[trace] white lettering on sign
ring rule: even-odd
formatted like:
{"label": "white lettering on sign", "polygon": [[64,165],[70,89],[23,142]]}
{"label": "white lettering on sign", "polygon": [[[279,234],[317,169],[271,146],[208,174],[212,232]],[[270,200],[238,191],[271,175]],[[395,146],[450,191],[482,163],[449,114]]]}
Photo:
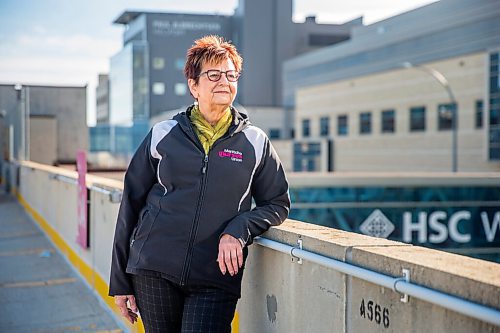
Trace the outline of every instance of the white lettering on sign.
{"label": "white lettering on sign", "polygon": [[446,219],[446,213],[442,211],[437,211],[430,214],[429,219],[429,227],[438,233],[429,235],[429,242],[434,243],[441,243],[445,241],[448,237],[448,229],[444,222]]}
{"label": "white lettering on sign", "polygon": [[[418,243],[426,243],[428,238],[430,243],[441,243],[447,240],[448,236],[454,241],[460,243],[468,243],[471,239],[471,235],[469,234],[459,232],[458,227],[459,222],[463,221],[470,220],[471,216],[470,212],[466,211],[458,211],[451,215],[446,225],[447,213],[444,211],[435,211],[429,215],[427,220],[427,212],[419,212],[417,222],[413,222],[412,212],[405,212],[403,215],[403,241],[410,243],[413,239],[413,232],[416,231],[418,235]],[[495,228],[499,225],[494,222],[492,228]],[[428,237],[428,228],[431,233]]]}
{"label": "white lettering on sign", "polygon": [[[471,234],[459,230],[459,223],[463,222],[469,225],[477,219],[471,220],[471,212],[464,210],[454,212],[448,219],[447,211],[435,211],[430,213],[424,212],[419,212],[416,221],[411,212],[404,212],[402,218],[402,241],[412,244],[414,232],[417,232],[417,243],[430,243],[437,244],[442,243],[450,239],[458,243],[467,243],[471,241]],[[365,234],[373,236],[386,238],[391,234],[394,229],[394,225],[382,214],[380,210],[376,209],[360,226],[360,231]],[[487,212],[482,211],[480,215],[487,242],[493,242],[500,232],[500,211],[496,212],[492,217],[491,222]]]}
{"label": "white lettering on sign", "polygon": [[469,242],[471,238],[470,234],[461,234],[458,230],[458,223],[462,220],[470,220],[471,216],[470,212],[466,211],[459,211],[455,213],[450,217],[448,225],[450,236],[454,241],[461,243],[465,243]]}
{"label": "white lettering on sign", "polygon": [[420,211],[417,224],[412,222],[412,216],[411,212],[405,212],[403,215],[403,242],[412,242],[412,234],[413,230],[418,232],[418,243],[425,243],[427,240],[427,212],[421,212]]}
{"label": "white lettering on sign", "polygon": [[499,224],[500,226],[500,212],[496,212],[493,218],[491,225],[490,224],[489,220],[488,215],[485,211],[481,213],[481,218],[483,226],[486,236],[488,242],[493,242],[494,239],[497,231],[498,230],[500,229]]}
{"label": "white lettering on sign", "polygon": [[151,23],[155,33],[160,34],[180,35],[185,33],[185,31],[194,31],[199,30],[206,31],[219,32],[222,28],[221,24],[217,22],[204,22],[182,21],[156,20]]}

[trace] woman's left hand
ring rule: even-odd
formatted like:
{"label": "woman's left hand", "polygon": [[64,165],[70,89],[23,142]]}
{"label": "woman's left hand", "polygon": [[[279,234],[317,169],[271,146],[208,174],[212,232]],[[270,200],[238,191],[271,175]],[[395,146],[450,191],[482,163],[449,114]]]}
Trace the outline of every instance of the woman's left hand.
{"label": "woman's left hand", "polygon": [[238,273],[239,268],[241,268],[243,264],[243,252],[242,245],[239,240],[228,234],[224,234],[220,239],[219,246],[218,261],[221,272],[225,275],[227,270],[231,276],[232,276]]}

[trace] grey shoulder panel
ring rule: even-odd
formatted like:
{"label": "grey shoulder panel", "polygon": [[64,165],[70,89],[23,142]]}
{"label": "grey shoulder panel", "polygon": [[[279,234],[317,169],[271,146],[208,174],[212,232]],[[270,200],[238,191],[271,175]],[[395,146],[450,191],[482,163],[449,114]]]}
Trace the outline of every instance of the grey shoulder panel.
{"label": "grey shoulder panel", "polygon": [[252,125],[250,125],[242,131],[253,147],[255,152],[256,162],[256,168],[260,164],[262,159],[267,139],[267,136],[264,131],[257,127]]}
{"label": "grey shoulder panel", "polygon": [[156,148],[159,142],[176,126],[178,122],[175,120],[167,120],[156,123],[153,127],[152,131],[151,144],[150,149],[152,157],[158,159],[162,159],[158,152]]}
{"label": "grey shoulder panel", "polygon": [[255,164],[252,171],[248,184],[246,191],[243,194],[239,202],[238,211],[240,211],[242,204],[244,200],[250,193],[251,186],[256,171],[262,160],[267,138],[266,134],[259,128],[255,126],[250,125],[242,131],[248,140],[251,144],[254,150],[255,154]]}

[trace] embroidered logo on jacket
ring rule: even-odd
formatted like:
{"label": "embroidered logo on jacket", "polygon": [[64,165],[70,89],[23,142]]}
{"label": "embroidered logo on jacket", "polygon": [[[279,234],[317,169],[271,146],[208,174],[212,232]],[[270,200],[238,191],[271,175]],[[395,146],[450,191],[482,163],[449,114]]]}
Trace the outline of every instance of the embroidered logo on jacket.
{"label": "embroidered logo on jacket", "polygon": [[242,162],[243,156],[241,152],[236,150],[226,149],[223,150],[218,152],[218,156],[222,158],[230,158],[232,162],[233,161],[238,162]]}

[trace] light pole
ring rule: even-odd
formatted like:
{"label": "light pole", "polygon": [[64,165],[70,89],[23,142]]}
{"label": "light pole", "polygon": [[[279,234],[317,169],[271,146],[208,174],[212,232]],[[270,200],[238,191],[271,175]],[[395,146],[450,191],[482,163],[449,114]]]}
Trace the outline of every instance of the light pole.
{"label": "light pole", "polygon": [[14,89],[16,90],[17,96],[18,105],[20,112],[21,141],[21,147],[22,151],[18,153],[18,160],[30,160],[30,123],[29,119],[30,115],[30,97],[29,86],[24,86],[18,83],[14,85]]}
{"label": "light pole", "polygon": [[445,89],[450,99],[452,106],[451,110],[452,144],[452,172],[457,172],[457,118],[458,104],[452,91],[448,81],[444,75],[440,72],[433,68],[428,67],[420,65],[415,65],[410,62],[405,62],[401,65],[406,68],[414,68],[424,72],[430,75],[440,83]]}
{"label": "light pole", "polygon": [[26,132],[25,123],[25,109],[24,105],[23,86],[20,84],[15,84],[14,87],[17,96],[17,104],[20,116],[15,116],[18,117],[19,121],[21,136],[20,134],[21,147],[17,146],[17,160],[25,160],[26,148],[26,143],[25,130]]}

